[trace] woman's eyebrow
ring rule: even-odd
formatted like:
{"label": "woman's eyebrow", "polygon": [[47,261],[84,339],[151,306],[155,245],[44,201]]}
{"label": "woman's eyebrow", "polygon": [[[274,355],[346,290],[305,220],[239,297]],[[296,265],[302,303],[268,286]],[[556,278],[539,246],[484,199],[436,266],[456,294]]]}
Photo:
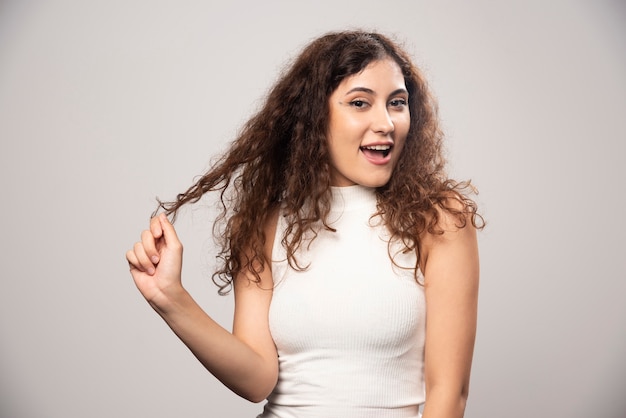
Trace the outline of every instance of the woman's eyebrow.
{"label": "woman's eyebrow", "polygon": [[362,92],[374,95],[376,94],[373,90],[365,87],[355,87],[346,92],[346,95],[355,92]]}
{"label": "woman's eyebrow", "polygon": [[401,94],[407,94],[408,96],[408,91],[404,88],[400,88],[395,90],[389,94],[390,97],[393,96]]}
{"label": "woman's eyebrow", "polygon": [[[355,92],[361,92],[373,95],[377,95],[375,91],[369,88],[363,87],[354,87],[344,94],[348,95]],[[392,96],[400,94],[408,94],[408,91],[404,88],[399,88],[390,93],[389,96]]]}

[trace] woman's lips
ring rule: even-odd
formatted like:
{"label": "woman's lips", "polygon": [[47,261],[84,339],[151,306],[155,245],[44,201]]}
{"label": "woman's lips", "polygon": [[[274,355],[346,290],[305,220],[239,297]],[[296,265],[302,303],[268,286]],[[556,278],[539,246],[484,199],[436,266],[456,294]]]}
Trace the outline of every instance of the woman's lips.
{"label": "woman's lips", "polygon": [[373,164],[378,165],[383,165],[389,162],[391,158],[390,155],[392,147],[390,146],[370,146],[366,147],[361,147],[360,149],[367,161]]}

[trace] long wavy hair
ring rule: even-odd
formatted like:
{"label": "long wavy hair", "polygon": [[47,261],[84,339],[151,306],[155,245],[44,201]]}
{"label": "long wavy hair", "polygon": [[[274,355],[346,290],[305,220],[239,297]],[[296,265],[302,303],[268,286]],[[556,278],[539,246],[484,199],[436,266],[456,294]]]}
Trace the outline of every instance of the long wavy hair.
{"label": "long wavy hair", "polygon": [[401,68],[409,95],[410,127],[403,150],[389,182],[376,190],[378,212],[395,239],[403,243],[406,251],[415,251],[420,261],[420,236],[424,233],[443,234],[439,224],[442,210],[457,218],[459,227],[465,227],[468,220],[476,227],[483,226],[474,201],[467,196],[474,189],[469,182],[457,182],[447,177],[442,149],[443,135],[438,123],[437,105],[422,74],[399,45],[384,35],[359,31],[345,31],[326,34],[310,43],[287,69],[269,92],[264,105],[244,126],[225,154],[187,190],[171,202],[159,201],[159,207],[174,220],[179,209],[185,204],[198,202],[207,192],[218,191],[222,210],[215,221],[214,234],[220,246],[218,257],[221,261],[213,277],[221,295],[228,293],[237,274],[249,271],[253,281],[260,282],[260,273],[269,261],[264,252],[265,237],[264,228],[270,215],[279,207],[288,221],[286,231],[280,239],[286,250],[289,264],[294,268],[301,269],[295,255],[306,233],[315,233],[317,226],[332,230],[327,221],[331,198],[331,169],[327,138],[329,115],[329,96],[345,78],[360,72],[373,61],[390,58]]}

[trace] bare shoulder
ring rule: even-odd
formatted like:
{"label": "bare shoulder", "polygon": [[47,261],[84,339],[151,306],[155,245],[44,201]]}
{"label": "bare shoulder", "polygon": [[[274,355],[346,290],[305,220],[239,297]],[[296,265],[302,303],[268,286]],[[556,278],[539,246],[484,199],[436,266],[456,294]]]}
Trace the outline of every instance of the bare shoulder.
{"label": "bare shoulder", "polygon": [[473,214],[466,211],[462,203],[458,199],[450,198],[444,203],[451,210],[447,210],[440,206],[436,208],[437,212],[437,221],[435,225],[435,232],[425,231],[421,237],[421,244],[422,254],[420,263],[426,276],[428,271],[439,270],[445,265],[460,268],[468,267],[473,270],[475,264],[477,269],[478,257],[477,232],[473,220]]}
{"label": "bare shoulder", "polygon": [[[243,272],[234,279],[235,291],[237,295],[237,288],[242,289],[250,288],[250,286],[259,287],[263,289],[270,289],[274,286],[271,274],[271,264],[272,254],[275,238],[278,222],[279,213],[281,213],[278,206],[269,211],[263,229],[264,236],[263,247],[263,251],[264,261],[262,266],[258,266],[260,272],[259,276],[260,281],[253,277],[251,272]],[[253,257],[253,252],[248,250],[247,257]]]}
{"label": "bare shoulder", "polygon": [[421,266],[424,276],[424,284],[426,303],[426,323],[425,370],[426,392],[431,394],[426,404],[425,414],[440,407],[448,402],[452,396],[460,396],[458,405],[463,405],[467,395],[476,329],[479,275],[478,250],[476,230],[472,211],[463,206],[463,202],[456,199],[451,199],[443,203],[446,207],[437,208],[436,224],[432,232],[425,232],[420,243],[422,251]]}

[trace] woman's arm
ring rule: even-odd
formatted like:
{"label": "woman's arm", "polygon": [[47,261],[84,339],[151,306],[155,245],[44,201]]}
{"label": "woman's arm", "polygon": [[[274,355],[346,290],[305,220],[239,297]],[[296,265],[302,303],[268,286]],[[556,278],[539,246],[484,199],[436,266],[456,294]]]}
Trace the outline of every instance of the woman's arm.
{"label": "woman's arm", "polygon": [[206,368],[225,385],[239,395],[254,402],[259,402],[266,398],[275,385],[278,373],[277,354],[269,331],[268,314],[272,293],[272,283],[271,270],[266,267],[262,273],[260,286],[250,282],[245,274],[235,280],[235,311],[233,333],[228,332],[206,314],[183,287],[181,281],[182,257],[183,249],[173,226],[164,215],[151,219],[150,230],[142,232],[142,239],[126,254],[136,286],[149,303]]}
{"label": "woman's arm", "polygon": [[423,242],[424,254],[422,265],[424,271],[426,303],[425,381],[426,385],[426,401],[422,418],[463,418],[469,388],[470,372],[476,329],[479,272],[478,251],[476,231],[468,218],[465,228],[457,227],[458,220],[443,212],[440,225],[446,231],[441,235],[427,234]]}

